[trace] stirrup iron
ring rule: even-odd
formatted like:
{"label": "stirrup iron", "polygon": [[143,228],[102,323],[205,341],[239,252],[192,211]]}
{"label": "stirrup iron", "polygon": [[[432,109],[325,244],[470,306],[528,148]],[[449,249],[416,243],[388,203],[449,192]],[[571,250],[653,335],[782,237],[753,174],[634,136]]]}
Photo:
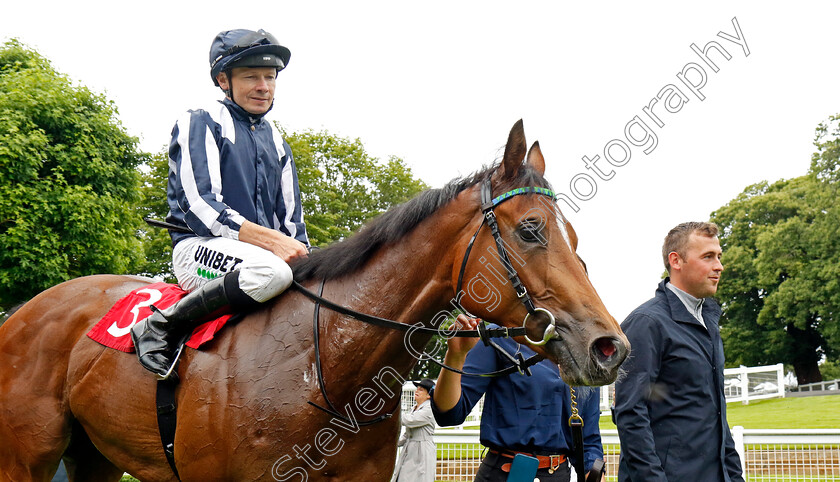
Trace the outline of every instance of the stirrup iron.
{"label": "stirrup iron", "polygon": [[186,344],[185,341],[187,340],[182,340],[177,351],[174,354],[172,364],[164,375],[160,375],[159,373],[155,372],[155,377],[161,381],[170,379],[170,378],[177,366],[181,355]]}

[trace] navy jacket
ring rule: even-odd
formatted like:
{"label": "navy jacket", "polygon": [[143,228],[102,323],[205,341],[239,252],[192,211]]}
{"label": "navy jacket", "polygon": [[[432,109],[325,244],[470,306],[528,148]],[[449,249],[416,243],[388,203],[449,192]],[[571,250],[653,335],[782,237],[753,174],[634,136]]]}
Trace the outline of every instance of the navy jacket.
{"label": "navy jacket", "polygon": [[[302,213],[297,174],[290,148],[274,125],[263,117],[253,117],[227,98],[205,109],[191,110],[179,119],[172,131],[172,139],[169,150],[170,168],[167,193],[170,210],[166,220],[174,224],[189,227],[196,235],[204,237],[216,236],[237,239],[242,223],[247,220],[264,227],[274,229],[309,245]],[[194,234],[170,232],[174,245],[181,240]]]}
{"label": "navy jacket", "polygon": [[718,324],[721,312],[719,305],[710,298],[705,299],[702,314],[708,330],[690,314],[676,294],[665,286],[667,279],[659,284],[654,297],[632,312],[621,325],[631,344],[633,353],[622,366],[625,373],[615,385],[615,415],[621,443],[619,481],[647,482],[658,481],[724,481],[743,482],[741,464],[726,419],[726,403],[723,391],[724,352]]}
{"label": "navy jacket", "polygon": [[[566,454],[573,460],[573,438],[568,422],[571,412],[570,389],[562,380],[557,365],[546,359],[531,367],[532,376],[517,373],[501,377],[462,376],[462,394],[458,404],[449,411],[441,412],[432,399],[432,410],[439,426],[461,425],[481,396],[485,396],[481,419],[480,442],[485,446],[497,449],[506,449],[543,455]],[[586,471],[590,470],[595,460],[604,458],[599,429],[600,407],[598,388],[581,387],[575,389],[579,413],[583,419],[584,465]],[[463,370],[468,373],[487,373],[507,368],[511,363],[489,346],[479,343],[468,353]],[[531,349],[510,339],[502,338],[496,342],[509,353],[514,354],[519,350],[525,359],[535,354]]]}

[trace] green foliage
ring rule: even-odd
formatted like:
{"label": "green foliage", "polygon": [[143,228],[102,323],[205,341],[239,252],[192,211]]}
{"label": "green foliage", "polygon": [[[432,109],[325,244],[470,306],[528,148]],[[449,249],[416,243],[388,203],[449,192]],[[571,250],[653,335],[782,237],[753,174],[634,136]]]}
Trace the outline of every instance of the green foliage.
{"label": "green foliage", "polygon": [[718,292],[724,311],[721,330],[729,364],[759,365],[783,362],[793,366],[800,384],[821,380],[818,363],[823,356],[836,361],[840,339],[837,317],[840,311],[840,202],[837,195],[838,155],[838,133],[835,116],[833,129],[826,123],[817,128],[816,152],[809,173],[803,176],[770,184],[763,182],[749,187],[735,199],[712,214],[712,220],[722,227],[723,264],[726,268]]}
{"label": "green foliage", "polygon": [[311,244],[315,246],[322,246],[345,238],[367,221],[393,205],[406,201],[427,187],[422,181],[414,178],[410,170],[401,159],[393,156],[383,163],[367,154],[360,140],[351,140],[333,135],[325,131],[315,132],[310,130],[302,132],[284,132],[284,137],[291,146],[298,172],[306,224]]}
{"label": "green foliage", "polygon": [[818,179],[835,183],[840,180],[840,115],[833,115],[826,121],[819,124],[816,130],[814,143],[818,148],[817,152],[813,154],[810,172],[815,175]]}
{"label": "green foliage", "polygon": [[[166,231],[142,224],[142,217],[165,218],[168,159],[165,150],[153,156],[138,152],[136,139],[127,135],[117,119],[116,106],[105,98],[71,82],[53,69],[48,60],[13,39],[0,47],[0,313],[51,286],[71,278],[96,273],[140,273],[173,281],[170,240]],[[399,158],[393,157],[383,162],[369,156],[359,140],[351,141],[324,132],[286,133],[298,166],[307,225],[313,245],[325,245],[348,236],[365,222],[395,204],[405,201],[426,187]]]}
{"label": "green foliage", "polygon": [[116,117],[117,111],[113,103],[81,86],[76,87],[64,76],[56,72],[47,60],[14,39],[0,47],[0,307],[8,308],[59,282],[75,277],[96,273],[123,273],[135,271],[143,252],[135,234],[140,224],[133,209],[138,197],[139,176],[136,168],[144,159],[136,150],[137,140],[127,135]]}
{"label": "green foliage", "polygon": [[[446,352],[448,348],[447,343],[448,338],[444,334],[450,333],[455,322],[455,318],[462,313],[460,310],[455,310],[449,313],[454,316],[448,317],[440,323],[438,333],[433,334],[431,339],[427,344],[424,350],[426,354],[438,362],[436,363],[431,360],[425,358],[418,361],[409,373],[407,380],[419,380],[423,378],[437,379],[442,369],[441,364],[443,363]],[[416,349],[422,349],[418,345]]]}
{"label": "green foliage", "polygon": [[[141,170],[142,185],[140,189],[141,199],[138,208],[139,212],[137,217],[141,219],[146,217],[159,220],[164,220],[168,214],[169,209],[167,201],[167,183],[169,171],[169,157],[165,149],[150,158],[148,163]],[[146,276],[159,277],[170,283],[177,283],[172,267],[172,252],[171,239],[167,230],[144,225],[140,231],[140,238],[142,242],[145,260],[138,272]]]}
{"label": "green foliage", "polygon": [[820,365],[820,371],[824,380],[840,380],[840,363],[834,362],[825,362]]}
{"label": "green foliage", "polygon": [[[284,137],[291,146],[297,168],[302,194],[303,209],[310,241],[313,246],[323,246],[347,237],[365,222],[394,205],[409,199],[428,186],[414,177],[401,159],[394,157],[383,163],[367,154],[360,140],[349,141],[324,131],[318,132],[306,131],[301,133],[284,132]],[[163,220],[168,212],[166,192],[169,165],[168,153],[164,150],[149,159],[143,170],[139,219],[145,216]],[[140,232],[146,261],[138,270],[143,274],[162,277],[173,283],[170,238],[164,229],[144,227]]]}

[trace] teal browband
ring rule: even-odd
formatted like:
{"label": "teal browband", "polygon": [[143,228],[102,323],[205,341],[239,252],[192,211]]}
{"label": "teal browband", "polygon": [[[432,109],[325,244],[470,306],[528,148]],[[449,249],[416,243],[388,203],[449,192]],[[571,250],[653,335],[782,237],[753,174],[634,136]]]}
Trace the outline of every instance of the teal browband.
{"label": "teal browband", "polygon": [[502,202],[516,195],[534,193],[544,195],[555,199],[555,193],[550,189],[539,187],[522,187],[520,188],[514,189],[498,196],[492,200],[492,205],[496,206]]}

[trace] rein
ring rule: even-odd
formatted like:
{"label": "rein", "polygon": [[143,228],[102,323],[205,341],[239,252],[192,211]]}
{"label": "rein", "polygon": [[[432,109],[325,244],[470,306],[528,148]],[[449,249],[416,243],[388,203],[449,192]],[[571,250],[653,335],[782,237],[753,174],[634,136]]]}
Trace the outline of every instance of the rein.
{"label": "rein", "polygon": [[[316,298],[313,320],[313,339],[315,355],[317,376],[321,392],[329,408],[325,408],[308,400],[309,404],[341,420],[350,425],[354,425],[353,420],[339,413],[327,394],[322,369],[320,355],[319,313],[320,309],[320,301]],[[362,426],[372,425],[390,418],[400,405],[400,400],[397,400],[397,406],[392,410],[371,420],[355,422],[355,425]],[[318,296],[320,300],[324,289],[325,280],[323,280],[320,285]]]}
{"label": "rein", "polygon": [[[520,352],[512,356],[491,339],[524,336],[527,342],[533,345],[543,345],[556,336],[555,329],[555,319],[552,313],[543,308],[536,308],[511,261],[503,242],[494,210],[501,203],[517,195],[534,194],[555,198],[554,192],[546,188],[532,186],[516,188],[492,199],[492,183],[487,179],[481,184],[481,207],[483,218],[481,223],[469,242],[462,262],[456,287],[456,295],[461,293],[464,274],[472,248],[483,226],[487,224],[494,239],[500,259],[518,297],[528,311],[521,327],[511,328],[487,328],[483,319],[476,330],[455,331],[451,336],[460,337],[479,337],[485,345],[493,347],[501,356],[510,361],[512,365],[504,369],[483,374],[469,373],[448,366],[438,361],[424,352],[423,357],[447,370],[467,376],[494,377],[505,376],[517,371],[530,376],[530,367],[544,359],[541,355],[534,355],[525,360]],[[312,300],[315,304],[313,320],[314,344],[318,382],[328,408],[320,406],[310,401],[308,403],[345,422],[350,423],[354,421],[339,413],[327,395],[320,359],[319,336],[319,314],[321,305],[335,312],[372,325],[408,332],[418,331],[430,335],[441,333],[439,329],[401,323],[396,321],[359,312],[332,302],[322,296],[325,281],[322,280],[318,295],[307,289],[297,281],[293,281],[291,287]],[[538,314],[540,311],[549,317],[550,321],[544,332],[542,340],[531,340],[528,336],[525,327],[529,316]],[[193,232],[187,228],[148,218],[143,219],[150,225],[180,232]],[[370,425],[390,418],[399,406],[399,401],[393,411],[370,420],[357,422],[360,425]]]}
{"label": "rein", "polygon": [[[520,352],[512,355],[494,342],[491,338],[523,336],[532,345],[543,345],[556,336],[555,331],[555,319],[552,313],[545,309],[536,307],[511,262],[502,240],[494,208],[503,202],[517,195],[526,194],[538,194],[554,198],[554,191],[539,187],[525,187],[514,189],[492,199],[491,181],[487,179],[481,185],[481,205],[483,220],[469,242],[462,262],[456,287],[456,296],[460,293],[468,259],[475,241],[482,227],[487,224],[495,241],[499,256],[516,293],[528,311],[521,328],[487,328],[483,319],[476,330],[455,331],[451,336],[462,337],[479,337],[486,346],[490,346],[513,364],[509,367],[493,372],[480,374],[467,372],[445,365],[424,352],[422,357],[435,363],[444,369],[467,376],[495,377],[508,375],[516,371],[530,376],[530,367],[543,360],[543,356],[536,354],[525,360]],[[359,312],[332,302],[322,296],[325,280],[321,281],[318,295],[303,287],[298,281],[293,281],[292,287],[315,302],[313,325],[316,362],[316,370],[321,391],[328,408],[316,404],[310,401],[308,403],[325,412],[348,423],[354,422],[339,413],[327,395],[321,367],[319,343],[319,313],[321,305],[335,312],[372,325],[408,332],[417,331],[428,334],[438,334],[441,330],[415,325],[408,325],[396,321]],[[534,315],[542,311],[549,317],[550,321],[544,332],[542,340],[534,341],[528,337],[525,327],[529,316]],[[370,420],[358,422],[358,425],[369,425],[388,419],[399,407],[399,401],[393,410]]]}

